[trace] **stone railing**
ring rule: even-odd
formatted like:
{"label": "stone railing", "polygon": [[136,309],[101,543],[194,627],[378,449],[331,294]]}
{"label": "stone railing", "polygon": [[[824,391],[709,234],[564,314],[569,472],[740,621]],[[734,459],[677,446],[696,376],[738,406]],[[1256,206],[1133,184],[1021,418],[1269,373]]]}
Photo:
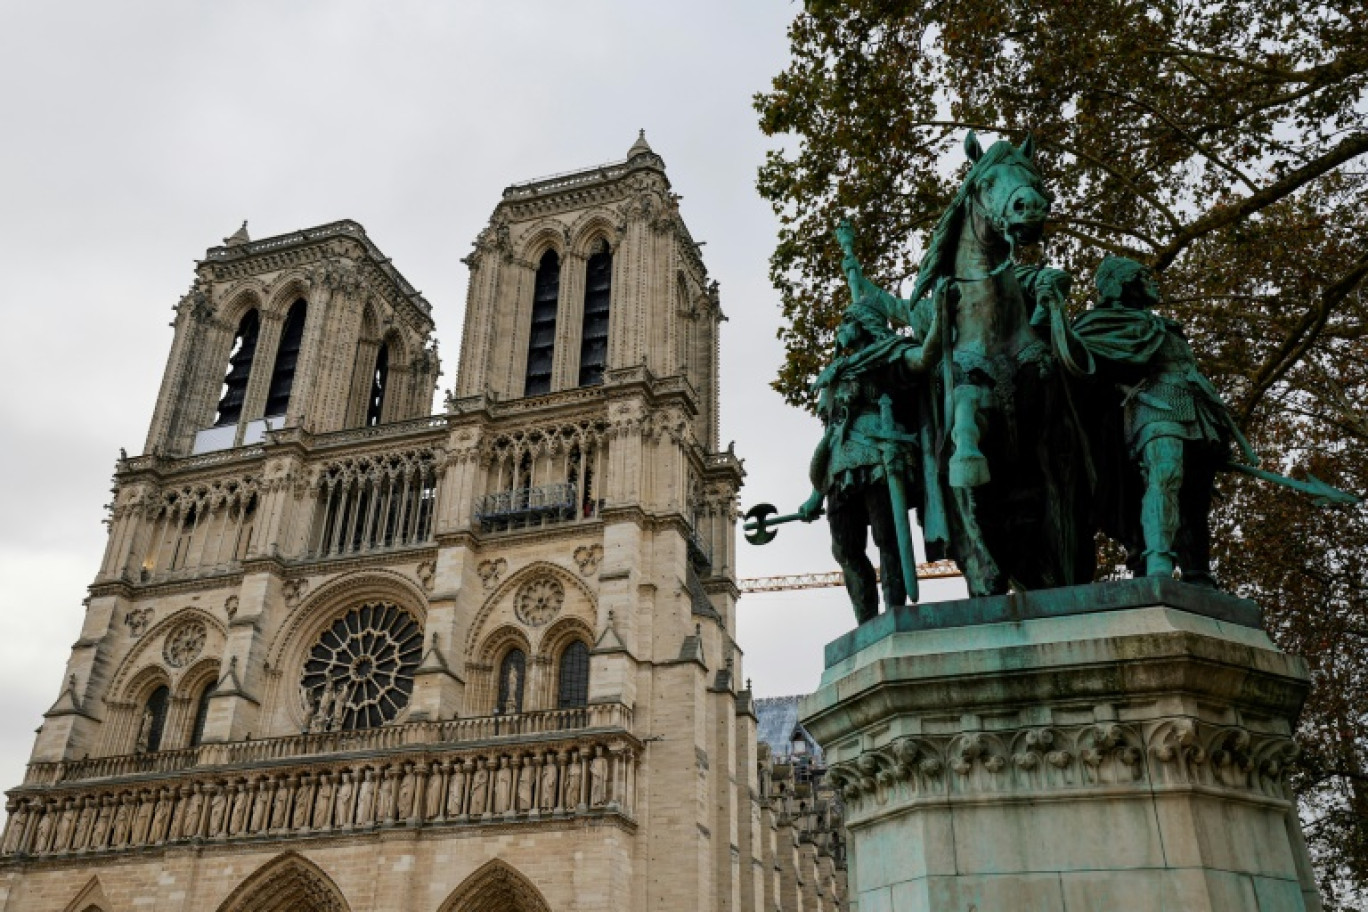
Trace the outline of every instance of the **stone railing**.
{"label": "stone railing", "polygon": [[246,770],[191,773],[121,784],[105,783],[39,788],[24,786],[9,793],[9,819],[0,843],[0,855],[13,856],[70,857],[187,843],[290,837],[307,834],[345,834],[385,827],[404,827],[527,824],[595,815],[616,815],[633,820],[640,743],[624,732],[597,732],[529,745],[498,745],[452,750],[429,749],[376,758],[336,758]]}
{"label": "stone railing", "polygon": [[[302,438],[310,447],[323,448],[405,436],[434,431],[444,431],[448,425],[448,416],[439,414],[373,426],[354,428],[319,434],[303,434]],[[285,431],[272,432],[270,439],[274,440]]]}
{"label": "stone railing", "polygon": [[152,470],[175,472],[183,471],[254,459],[263,455],[265,451],[260,445],[251,445],[184,457],[167,457],[154,454],[147,454],[120,460],[116,468],[117,473]]}
{"label": "stone railing", "polygon": [[614,702],[573,709],[554,710],[441,721],[421,721],[353,731],[309,733],[257,740],[207,744],[178,750],[71,761],[29,764],[23,786],[57,786],[73,782],[141,776],[344,753],[363,753],[396,749],[464,744],[586,731],[631,731],[633,715],[631,708]]}

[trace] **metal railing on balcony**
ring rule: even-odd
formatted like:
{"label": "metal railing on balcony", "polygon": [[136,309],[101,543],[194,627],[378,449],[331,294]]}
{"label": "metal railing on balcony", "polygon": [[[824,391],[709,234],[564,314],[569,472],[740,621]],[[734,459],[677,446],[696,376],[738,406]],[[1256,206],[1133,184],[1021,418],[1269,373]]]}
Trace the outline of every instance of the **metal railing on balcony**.
{"label": "metal railing on balcony", "polygon": [[577,488],[572,482],[552,484],[514,489],[486,494],[477,499],[474,514],[476,522],[487,531],[574,520],[577,515]]}

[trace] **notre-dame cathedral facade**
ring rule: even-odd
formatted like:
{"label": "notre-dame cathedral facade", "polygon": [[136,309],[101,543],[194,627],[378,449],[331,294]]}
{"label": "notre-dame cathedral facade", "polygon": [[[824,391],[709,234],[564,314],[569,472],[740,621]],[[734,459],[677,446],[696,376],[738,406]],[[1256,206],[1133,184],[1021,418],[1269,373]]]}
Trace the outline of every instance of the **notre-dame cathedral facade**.
{"label": "notre-dame cathedral facade", "polygon": [[734,522],[742,465],[718,440],[718,293],[681,218],[662,161],[641,138],[622,162],[508,187],[473,249],[458,376],[440,414],[430,414],[439,373],[432,308],[355,222],[344,221],[253,242],[244,229],[208,251],[175,314],[175,335],[143,453],[118,460],[107,547],[57,697],[39,729],[24,782],[10,791],[0,859],[0,912],[356,912],[821,911],[839,908],[842,877],[829,850],[836,809],[795,787],[789,769],[757,745],[755,710],[735,640]]}

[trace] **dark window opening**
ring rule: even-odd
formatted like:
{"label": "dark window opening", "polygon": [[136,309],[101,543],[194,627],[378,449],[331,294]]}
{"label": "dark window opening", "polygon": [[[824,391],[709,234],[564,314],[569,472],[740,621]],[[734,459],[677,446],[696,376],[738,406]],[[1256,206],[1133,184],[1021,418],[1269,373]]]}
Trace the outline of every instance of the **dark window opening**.
{"label": "dark window opening", "polygon": [[507,653],[500,664],[499,671],[497,714],[516,714],[523,712],[523,698],[525,687],[526,659],[523,650],[514,648]]}
{"label": "dark window opening", "polygon": [[307,309],[306,301],[299,299],[291,306],[285,322],[277,352],[266,403],[265,417],[277,417],[286,415],[299,354],[301,348]]}
{"label": "dark window opening", "polygon": [[216,687],[216,681],[210,680],[201,691],[197,704],[190,741],[190,747],[198,746],[202,743],[204,730],[206,724],[211,698]]}
{"label": "dark window opening", "polygon": [[589,650],[585,643],[577,641],[572,643],[562,652],[560,660],[558,698],[557,707],[563,709],[583,707],[587,705],[589,676]]}
{"label": "dark window opening", "polygon": [[587,266],[579,368],[579,386],[602,384],[607,358],[612,266],[611,253],[604,249],[589,258]]}
{"label": "dark window opening", "polygon": [[238,327],[230,355],[214,426],[218,427],[236,424],[240,419],[259,334],[259,316],[254,308],[243,316]]}
{"label": "dark window opening", "polygon": [[531,327],[524,395],[529,396],[539,395],[550,392],[556,327],[560,264],[558,256],[554,250],[548,250],[542,257],[535,277]]}
{"label": "dark window opening", "polygon": [[169,688],[163,684],[154,690],[147,700],[143,720],[145,741],[140,747],[147,752],[157,752],[160,748],[165,726],[169,700]]}
{"label": "dark window opening", "polygon": [[366,426],[375,426],[380,423],[387,386],[388,374],[388,344],[382,344],[377,353],[375,366],[367,408]]}

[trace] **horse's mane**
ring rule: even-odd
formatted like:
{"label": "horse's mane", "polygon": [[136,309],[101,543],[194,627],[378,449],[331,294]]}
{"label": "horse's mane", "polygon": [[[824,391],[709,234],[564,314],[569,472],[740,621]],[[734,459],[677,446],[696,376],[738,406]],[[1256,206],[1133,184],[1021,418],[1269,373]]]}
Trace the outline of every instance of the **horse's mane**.
{"label": "horse's mane", "polygon": [[912,308],[926,294],[936,279],[953,274],[952,260],[970,190],[988,170],[1014,155],[1020,156],[1020,151],[1008,141],[999,140],[975,162],[961,184],[950,205],[943,214],[932,233],[928,247],[919,265],[916,282],[908,300]]}

